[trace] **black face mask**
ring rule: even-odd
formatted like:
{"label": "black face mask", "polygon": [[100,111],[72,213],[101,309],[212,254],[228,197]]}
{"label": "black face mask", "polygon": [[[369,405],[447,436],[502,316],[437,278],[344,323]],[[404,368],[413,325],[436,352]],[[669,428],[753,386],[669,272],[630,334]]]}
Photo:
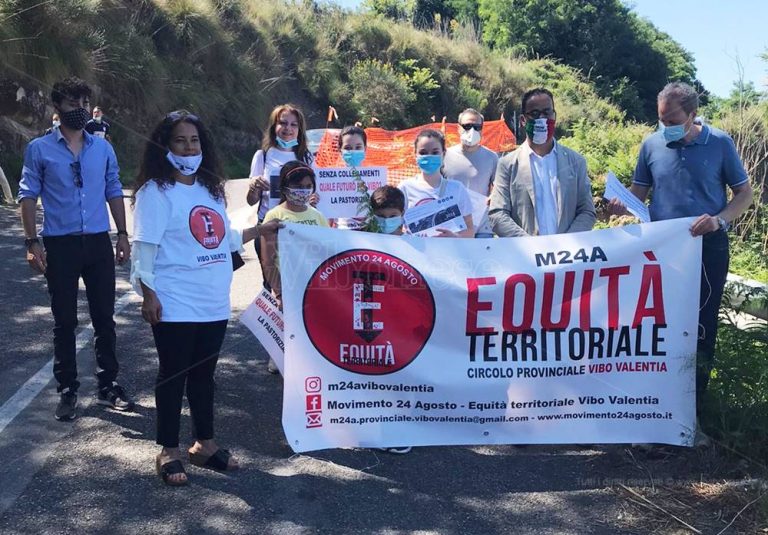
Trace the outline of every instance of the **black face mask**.
{"label": "black face mask", "polygon": [[86,108],[78,108],[67,112],[60,112],[59,114],[62,125],[72,130],[82,130],[85,126],[90,117],[90,114]]}

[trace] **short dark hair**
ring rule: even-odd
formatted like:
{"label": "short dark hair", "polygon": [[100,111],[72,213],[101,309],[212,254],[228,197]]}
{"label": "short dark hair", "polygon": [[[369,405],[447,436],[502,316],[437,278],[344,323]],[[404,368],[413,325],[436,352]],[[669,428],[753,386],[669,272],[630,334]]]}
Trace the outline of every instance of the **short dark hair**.
{"label": "short dark hair", "polygon": [[404,213],[405,209],[405,197],[402,191],[395,187],[389,185],[385,185],[376,189],[371,195],[371,201],[370,201],[372,210],[391,208],[397,209]]}
{"label": "short dark hair", "polygon": [[673,82],[667,84],[658,95],[657,102],[673,100],[677,102],[686,114],[690,114],[696,111],[699,106],[699,99],[697,91],[691,85],[681,82]]}
{"label": "short dark hair", "polygon": [[529,90],[524,93],[521,100],[521,112],[525,114],[527,102],[532,98],[536,96],[543,95],[547,95],[552,101],[554,109],[554,97],[551,91],[547,89],[541,87],[537,87]]}
{"label": "short dark hair", "polygon": [[279,180],[280,193],[281,197],[280,202],[284,202],[286,199],[284,191],[291,185],[301,181],[304,177],[309,176],[312,182],[312,187],[313,193],[316,189],[315,171],[307,164],[298,160],[294,160],[284,164],[280,171]]}
{"label": "short dark hair", "polygon": [[414,148],[416,148],[419,139],[424,138],[429,138],[436,139],[440,142],[443,152],[447,151],[446,150],[446,144],[444,135],[440,131],[433,129],[422,129],[418,134],[415,139],[414,144]]}
{"label": "short dark hair", "polygon": [[92,94],[92,90],[85,81],[77,77],[69,77],[54,83],[51,94],[51,99],[54,104],[59,104],[66,98],[80,99],[82,97],[90,98]]}
{"label": "short dark hair", "polygon": [[362,138],[364,146],[368,147],[367,146],[367,137],[366,133],[364,129],[358,126],[346,126],[341,132],[338,138],[338,148],[340,152],[341,150],[344,136],[351,135],[358,135]]}

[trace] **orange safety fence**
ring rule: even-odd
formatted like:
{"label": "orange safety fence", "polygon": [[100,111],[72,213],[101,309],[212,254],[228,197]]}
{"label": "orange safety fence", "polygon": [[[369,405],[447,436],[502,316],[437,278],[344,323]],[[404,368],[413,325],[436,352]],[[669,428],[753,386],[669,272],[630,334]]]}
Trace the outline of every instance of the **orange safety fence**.
{"label": "orange safety fence", "polygon": [[[365,166],[382,166],[388,169],[388,184],[397,185],[403,180],[414,176],[418,170],[415,157],[414,142],[418,133],[425,128],[432,128],[443,132],[446,136],[446,147],[460,143],[457,123],[432,123],[400,131],[391,131],[378,128],[365,128],[367,139]],[[516,139],[503,120],[485,121],[483,128],[481,144],[489,149],[499,153],[509,152],[516,147]],[[327,129],[320,142],[315,161],[318,167],[345,167],[338,148],[339,129]]]}

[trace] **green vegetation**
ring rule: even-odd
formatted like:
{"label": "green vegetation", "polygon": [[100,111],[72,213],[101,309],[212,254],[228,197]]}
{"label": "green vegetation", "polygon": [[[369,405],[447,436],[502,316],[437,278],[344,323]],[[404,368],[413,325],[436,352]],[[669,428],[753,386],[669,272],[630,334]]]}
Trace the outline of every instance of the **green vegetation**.
{"label": "green vegetation", "polygon": [[505,50],[518,57],[539,58],[544,57],[553,58],[584,73],[595,86],[599,94],[617,104],[633,118],[652,121],[656,114],[655,97],[660,87],[671,79],[695,83],[695,69],[692,55],[669,36],[644,19],[638,16],[621,0],[590,0],[577,2],[565,0],[370,0],[366,3],[373,11],[397,20],[410,20],[417,28],[438,28],[454,34],[461,26],[468,26],[479,31],[483,43],[496,50]]}
{"label": "green vegetation", "polygon": [[[731,318],[734,311],[728,310],[724,307],[721,311],[721,321],[718,333],[715,364],[709,385],[702,426],[725,446],[763,464],[768,460],[768,442],[764,439],[768,433],[768,340],[768,330],[764,323],[738,328]],[[759,297],[754,294],[742,296],[747,299],[737,310],[742,310],[750,300]]]}
{"label": "green vegetation", "polygon": [[[185,107],[198,113],[213,127],[230,176],[244,176],[271,107],[285,101],[294,101],[307,112],[310,127],[325,127],[326,105],[336,106],[342,125],[377,117],[384,128],[399,128],[425,121],[431,116],[455,118],[465,106],[479,107],[488,117],[511,116],[525,90],[538,84],[553,87],[558,101],[560,136],[578,119],[597,122],[622,120],[623,111],[599,96],[593,85],[572,68],[548,59],[527,61],[483,46],[471,32],[448,34],[420,31],[409,22],[399,22],[369,13],[350,14],[332,5],[261,0],[63,0],[52,2],[29,0],[0,0],[0,80],[19,84],[29,93],[40,90],[46,96],[53,81],[74,73],[86,79],[98,89],[93,103],[103,106],[114,127],[114,138],[124,177],[133,175],[147,133],[164,112]],[[20,152],[2,151],[0,162],[12,178],[18,177]],[[48,126],[49,115],[40,109],[33,112],[38,132]],[[24,121],[31,111],[22,107],[7,115]]]}

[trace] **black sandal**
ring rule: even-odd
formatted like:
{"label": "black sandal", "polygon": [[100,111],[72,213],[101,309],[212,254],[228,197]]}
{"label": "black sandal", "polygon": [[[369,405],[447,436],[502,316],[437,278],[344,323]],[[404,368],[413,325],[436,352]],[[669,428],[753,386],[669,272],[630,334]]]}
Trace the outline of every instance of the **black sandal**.
{"label": "black sandal", "polygon": [[184,486],[188,484],[188,478],[187,478],[181,482],[170,480],[169,476],[182,473],[186,475],[186,473],[182,464],[178,459],[161,464],[160,457],[159,454],[156,459],[156,468],[158,476],[162,479],[165,484],[169,486]]}
{"label": "black sandal", "polygon": [[218,471],[230,471],[237,470],[238,466],[230,466],[229,461],[232,456],[229,450],[225,449],[219,449],[212,455],[208,456],[198,453],[189,452],[190,461],[193,465]]}

